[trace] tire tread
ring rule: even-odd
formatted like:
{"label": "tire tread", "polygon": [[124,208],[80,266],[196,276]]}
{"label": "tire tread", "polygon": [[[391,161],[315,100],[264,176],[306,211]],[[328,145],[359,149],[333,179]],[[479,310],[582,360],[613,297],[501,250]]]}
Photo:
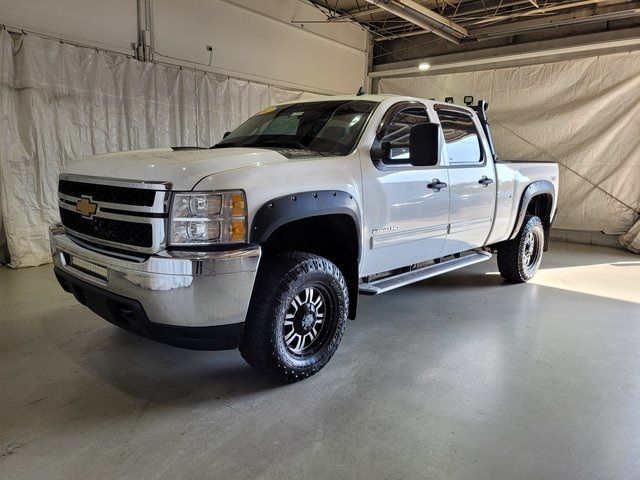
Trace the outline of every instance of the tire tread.
{"label": "tire tread", "polygon": [[[340,270],[329,260],[313,254],[302,252],[287,252],[270,258],[265,258],[259,270],[239,348],[241,355],[249,365],[258,370],[269,374],[286,383],[298,381],[317,373],[330,359],[337,349],[344,332],[348,307],[348,295],[346,283]],[[328,273],[333,277],[342,293],[344,304],[340,306],[341,317],[338,321],[338,329],[321,360],[307,365],[301,368],[293,368],[285,362],[279,354],[274,328],[277,324],[278,307],[284,300],[299,277],[314,270]]]}
{"label": "tire tread", "polygon": [[539,226],[542,228],[542,222],[537,216],[527,215],[520,231],[514,239],[507,241],[501,244],[498,250],[497,261],[499,271],[502,277],[506,280],[515,283],[526,283],[531,277],[527,275],[521,257],[521,251],[524,247],[524,243],[526,236],[530,230]]}

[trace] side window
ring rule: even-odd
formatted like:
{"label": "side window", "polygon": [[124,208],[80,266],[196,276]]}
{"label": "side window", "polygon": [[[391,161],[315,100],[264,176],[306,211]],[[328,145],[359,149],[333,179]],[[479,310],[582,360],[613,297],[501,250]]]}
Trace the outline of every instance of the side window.
{"label": "side window", "polygon": [[410,163],[410,157],[409,144],[411,127],[417,124],[429,122],[426,109],[414,107],[415,108],[408,108],[397,113],[393,119],[389,124],[380,143],[389,142],[391,146],[388,158],[382,162],[393,165]]}
{"label": "side window", "polygon": [[437,112],[441,125],[445,140],[447,153],[450,164],[476,164],[482,162],[481,148],[477,130],[471,116],[463,113],[449,110],[438,110]]}

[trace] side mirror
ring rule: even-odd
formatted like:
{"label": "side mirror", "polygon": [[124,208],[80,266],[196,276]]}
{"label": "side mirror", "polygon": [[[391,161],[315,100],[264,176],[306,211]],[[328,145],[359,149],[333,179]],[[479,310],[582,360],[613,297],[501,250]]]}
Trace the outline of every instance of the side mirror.
{"label": "side mirror", "polygon": [[230,131],[226,131],[223,135],[223,139],[224,139],[230,135],[231,133]]}
{"label": "side mirror", "polygon": [[422,123],[413,126],[410,131],[410,139],[409,143],[410,161],[413,166],[432,166],[437,165],[440,156],[441,144],[440,125],[435,123]]}

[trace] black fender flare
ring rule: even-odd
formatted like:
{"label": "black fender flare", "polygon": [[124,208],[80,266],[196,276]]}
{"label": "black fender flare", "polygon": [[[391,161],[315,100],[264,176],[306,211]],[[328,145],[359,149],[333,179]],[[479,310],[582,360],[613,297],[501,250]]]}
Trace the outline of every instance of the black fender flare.
{"label": "black fender flare", "polygon": [[294,221],[319,216],[335,214],[346,214],[353,219],[358,236],[358,244],[360,244],[361,216],[359,206],[353,195],[345,191],[333,190],[317,190],[319,191],[301,192],[295,193],[273,199],[269,201],[259,208],[254,217],[251,228],[250,239],[251,243],[260,243],[266,241],[272,233],[282,226]]}
{"label": "black fender flare", "polygon": [[[514,227],[509,238],[510,241],[515,238],[520,230],[526,216],[527,208],[532,198],[541,194],[550,194],[553,200],[555,197],[556,193],[554,185],[550,181],[544,180],[539,180],[533,182],[527,186],[523,192],[519,205],[518,213]],[[545,244],[549,240],[545,239]],[[549,219],[548,225],[552,219]],[[546,219],[542,219],[544,223]]]}
{"label": "black fender flare", "polygon": [[270,200],[259,208],[255,215],[251,226],[250,239],[251,243],[265,243],[277,229],[292,222],[309,218],[340,214],[349,216],[353,221],[356,231],[357,258],[354,259],[353,270],[349,274],[345,273],[350,300],[348,318],[355,319],[358,300],[358,267],[361,254],[361,215],[359,206],[353,195],[347,192],[338,190],[320,190],[316,191],[294,193]]}

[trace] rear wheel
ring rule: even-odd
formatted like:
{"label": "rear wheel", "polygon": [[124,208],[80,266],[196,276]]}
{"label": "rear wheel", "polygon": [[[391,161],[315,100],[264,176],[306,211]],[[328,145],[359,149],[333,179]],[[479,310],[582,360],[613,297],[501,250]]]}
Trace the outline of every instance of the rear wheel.
{"label": "rear wheel", "polygon": [[541,262],[544,245],[544,231],[542,223],[539,217],[530,215],[526,217],[521,230],[515,238],[500,245],[498,249],[498,266],[500,273],[506,280],[517,283],[522,283],[531,279],[536,273]]}
{"label": "rear wheel", "polygon": [[261,266],[240,345],[240,351],[244,359],[254,368],[268,373],[285,382],[295,382],[314,374],[326,365],[337,349],[343,335],[348,309],[348,294],[345,280],[339,269],[325,258],[303,252],[289,252],[264,261]]}

